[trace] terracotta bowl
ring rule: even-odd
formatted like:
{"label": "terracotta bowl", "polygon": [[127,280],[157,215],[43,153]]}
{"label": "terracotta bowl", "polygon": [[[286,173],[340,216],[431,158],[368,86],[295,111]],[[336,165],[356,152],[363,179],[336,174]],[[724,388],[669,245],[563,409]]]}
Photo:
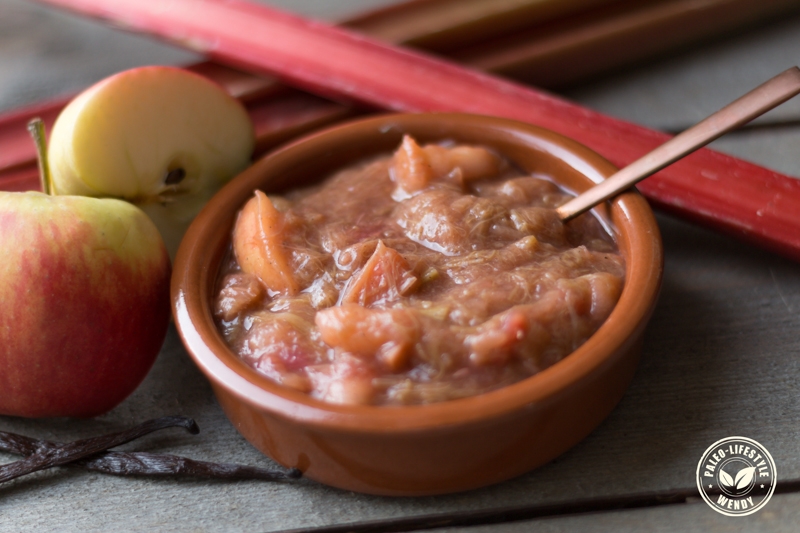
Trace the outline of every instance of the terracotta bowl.
{"label": "terracotta bowl", "polygon": [[392,407],[335,405],[315,400],[301,393],[281,387],[247,366],[227,346],[215,326],[210,305],[220,264],[228,248],[236,212],[257,188],[269,193],[309,184],[367,156],[394,151],[405,132],[425,143],[446,139],[492,147],[526,171],[548,174],[569,190],[580,191],[614,173],[614,166],[582,145],[547,130],[509,120],[458,114],[383,115],[345,124],[308,136],[268,155],[233,180],[214,197],[190,227],[177,254],[172,283],[173,310],[179,332],[190,355],[210,381],[220,404],[236,429],[257,448],[281,464],[301,469],[308,478],[343,489],[383,495],[424,495],[461,491],[506,480],[550,461],[586,437],[614,409],[632,378],[639,359],[643,331],[656,302],[662,274],[662,249],[658,228],[647,202],[636,192],[629,192],[596,209],[596,213],[611,224],[626,262],[626,281],[618,304],[600,330],[575,352],[541,373],[505,388],[474,397],[422,406]]}

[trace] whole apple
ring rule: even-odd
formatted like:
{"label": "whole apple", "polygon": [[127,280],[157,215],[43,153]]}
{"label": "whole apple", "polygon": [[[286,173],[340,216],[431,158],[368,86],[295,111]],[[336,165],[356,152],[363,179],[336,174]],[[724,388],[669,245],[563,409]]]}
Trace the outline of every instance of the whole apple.
{"label": "whole apple", "polygon": [[169,256],[155,226],[140,209],[124,201],[73,196],[50,196],[36,192],[22,193],[0,193],[0,244],[4,253],[0,266],[0,414],[33,417],[73,416],[88,417],[103,413],[115,407],[137,387],[151,368],[165,337],[169,322]]}
{"label": "whole apple", "polygon": [[124,199],[142,208],[155,223],[173,257],[188,225],[216,191],[250,164],[255,138],[252,123],[243,105],[210,80],[183,69],[163,66],[146,66],[123,71],[101,81],[81,93],[66,106],[54,124],[48,147],[53,193],[59,195],[76,195]]}

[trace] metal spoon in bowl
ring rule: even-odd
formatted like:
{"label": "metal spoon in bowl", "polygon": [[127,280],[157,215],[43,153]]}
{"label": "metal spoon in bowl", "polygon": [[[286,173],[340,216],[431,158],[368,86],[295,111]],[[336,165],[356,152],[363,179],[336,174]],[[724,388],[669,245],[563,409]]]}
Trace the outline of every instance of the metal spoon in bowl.
{"label": "metal spoon in bowl", "polygon": [[585,191],[556,209],[559,218],[564,222],[590,209],[601,202],[627,189],[639,181],[651,175],[672,163],[702,147],[724,134],[752,120],[800,93],[800,68],[792,67],[761,85],[690,128],[682,132],[639,159],[614,174],[602,182]]}

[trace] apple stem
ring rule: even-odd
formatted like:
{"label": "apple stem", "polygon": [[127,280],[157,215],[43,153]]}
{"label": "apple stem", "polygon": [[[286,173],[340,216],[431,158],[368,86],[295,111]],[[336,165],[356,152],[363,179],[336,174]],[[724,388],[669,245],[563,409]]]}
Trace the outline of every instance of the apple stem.
{"label": "apple stem", "polygon": [[53,191],[52,182],[47,154],[47,150],[46,133],[44,121],[40,118],[36,117],[29,122],[27,127],[33,139],[35,144],[40,175],[40,179],[42,190],[46,195],[52,195]]}

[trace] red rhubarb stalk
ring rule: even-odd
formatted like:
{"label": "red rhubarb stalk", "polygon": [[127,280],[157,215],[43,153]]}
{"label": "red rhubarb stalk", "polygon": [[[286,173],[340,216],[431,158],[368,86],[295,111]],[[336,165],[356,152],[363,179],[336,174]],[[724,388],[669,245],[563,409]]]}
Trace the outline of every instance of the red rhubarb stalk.
{"label": "red rhubarb stalk", "polygon": [[[542,92],[418,53],[388,45],[343,29],[240,0],[165,0],[145,3],[140,0],[42,0],[131,30],[148,33],[203,53],[215,60],[254,72],[275,75],[290,84],[324,95],[399,111],[461,111],[509,117],[543,126],[575,139],[597,151],[619,166],[624,166],[668,139],[664,134],[606,116]],[[639,189],[656,204],[671,211],[705,223],[800,260],[800,182],[744,161],[704,149],[640,183]]]}

